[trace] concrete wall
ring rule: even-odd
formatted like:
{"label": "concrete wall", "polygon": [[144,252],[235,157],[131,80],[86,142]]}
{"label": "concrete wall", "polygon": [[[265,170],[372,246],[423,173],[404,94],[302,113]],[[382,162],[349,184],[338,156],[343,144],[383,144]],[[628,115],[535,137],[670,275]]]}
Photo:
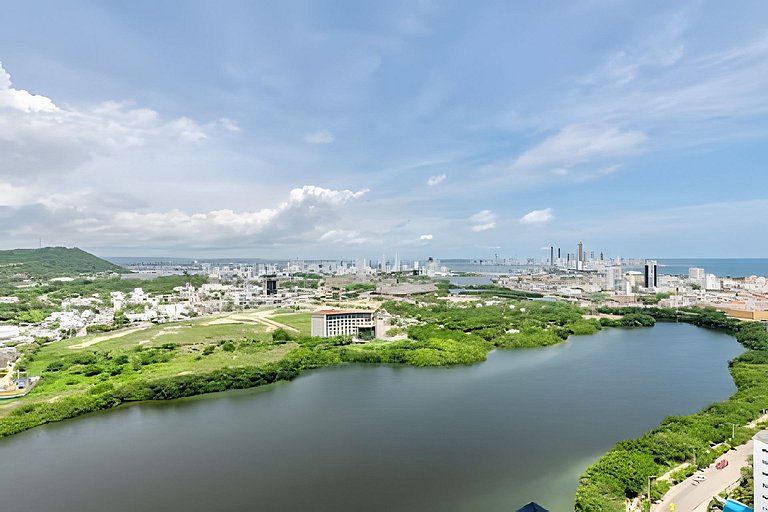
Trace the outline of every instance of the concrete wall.
{"label": "concrete wall", "polygon": [[720,308],[727,316],[740,319],[749,320],[768,320],[768,311],[754,311],[737,309],[727,308]]}
{"label": "concrete wall", "polygon": [[311,318],[311,335],[318,337],[326,337],[325,328],[325,323],[323,315],[313,315]]}

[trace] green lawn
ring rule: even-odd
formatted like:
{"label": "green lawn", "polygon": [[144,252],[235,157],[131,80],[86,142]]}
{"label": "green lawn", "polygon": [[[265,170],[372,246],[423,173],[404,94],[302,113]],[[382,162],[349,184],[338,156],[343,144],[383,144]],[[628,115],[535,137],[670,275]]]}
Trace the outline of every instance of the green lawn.
{"label": "green lawn", "polygon": [[291,313],[287,314],[278,314],[271,317],[274,321],[296,328],[304,335],[311,335],[311,313]]}

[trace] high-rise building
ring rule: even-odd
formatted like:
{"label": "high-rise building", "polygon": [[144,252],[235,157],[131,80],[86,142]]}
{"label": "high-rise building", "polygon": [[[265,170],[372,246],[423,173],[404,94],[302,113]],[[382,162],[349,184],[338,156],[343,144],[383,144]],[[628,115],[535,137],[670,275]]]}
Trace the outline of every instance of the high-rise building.
{"label": "high-rise building", "polygon": [[644,280],[644,284],[645,288],[656,288],[658,285],[657,262],[653,260],[647,260],[645,264]]}
{"label": "high-rise building", "polygon": [[583,241],[579,241],[578,245],[577,254],[577,261],[581,262],[584,261],[583,245]]}
{"label": "high-rise building", "polygon": [[768,429],[757,433],[753,438],[753,464],[754,486],[754,512],[768,512]]}
{"label": "high-rise building", "polygon": [[264,276],[264,295],[270,296],[272,295],[276,295],[278,291],[278,287],[277,276],[273,274]]}
{"label": "high-rise building", "polygon": [[604,268],[605,276],[605,280],[603,286],[603,290],[616,290],[616,283],[617,279],[621,276],[621,267],[613,266],[607,266]]}
{"label": "high-rise building", "polygon": [[431,277],[435,275],[438,269],[438,263],[433,257],[429,257],[427,261],[426,269],[427,275]]}
{"label": "high-rise building", "polygon": [[549,262],[550,266],[554,266],[554,246],[550,246],[550,260]]}

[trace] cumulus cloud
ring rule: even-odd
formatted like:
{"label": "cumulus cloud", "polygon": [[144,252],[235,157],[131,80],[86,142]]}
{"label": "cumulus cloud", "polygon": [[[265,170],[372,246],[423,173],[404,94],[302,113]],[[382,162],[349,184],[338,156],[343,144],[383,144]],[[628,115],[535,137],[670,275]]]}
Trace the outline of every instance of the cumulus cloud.
{"label": "cumulus cloud", "polygon": [[[120,151],[151,147],[167,151],[175,145],[187,143],[199,143],[207,137],[207,131],[218,128],[219,122],[204,126],[189,118],[163,119],[155,110],[132,107],[125,103],[110,101],[80,108],[57,106],[51,98],[14,88],[9,74],[0,64],[0,177],[18,182],[31,180],[40,175],[74,171],[98,156],[112,155]],[[227,120],[222,126],[229,130],[236,125]]]}
{"label": "cumulus cloud", "polygon": [[470,222],[474,224],[471,229],[476,232],[486,231],[495,228],[497,215],[490,210],[483,210],[469,217]]}
{"label": "cumulus cloud", "polygon": [[32,94],[25,90],[13,88],[10,74],[5,70],[0,61],[0,108],[12,109],[27,113],[34,112],[54,112],[60,109],[47,97]]}
{"label": "cumulus cloud", "polygon": [[512,171],[526,171],[552,167],[561,170],[593,161],[599,161],[607,158],[639,153],[648,137],[640,130],[624,130],[615,126],[599,127],[582,124],[572,124],[563,128],[558,132],[526,151],[517,158],[512,166]]}
{"label": "cumulus cloud", "polygon": [[[127,247],[151,243],[159,247],[180,244],[193,247],[202,244],[237,241],[242,244],[269,244],[301,239],[305,242],[313,241],[313,232],[323,231],[320,242],[357,245],[368,240],[356,232],[333,227],[340,217],[338,210],[348,203],[362,197],[368,190],[335,190],[309,185],[291,190],[286,200],[276,205],[248,211],[221,209],[199,212],[190,212],[179,209],[160,211],[146,211],[82,206],[88,201],[66,201],[64,197],[48,196],[33,199],[28,191],[3,184],[0,189],[0,236],[28,237],[40,231],[44,234],[52,233],[71,244],[94,245],[107,244]],[[26,205],[8,197],[23,197],[33,202]]]}
{"label": "cumulus cloud", "polygon": [[554,218],[554,210],[551,208],[545,208],[547,209],[534,210],[521,217],[520,223],[525,224],[542,224],[546,223],[550,221]]}
{"label": "cumulus cloud", "polygon": [[446,174],[441,174],[439,175],[434,175],[429,177],[427,181],[427,185],[430,186],[435,186],[441,183],[446,180],[447,177]]}
{"label": "cumulus cloud", "polygon": [[319,131],[312,132],[305,135],[304,140],[311,144],[317,145],[328,144],[332,143],[335,139],[332,133],[326,130],[317,130]]}
{"label": "cumulus cloud", "polygon": [[175,234],[213,239],[228,235],[237,236],[248,236],[262,233],[268,228],[274,235],[285,234],[295,234],[308,231],[323,221],[323,214],[354,199],[362,197],[369,190],[365,189],[356,192],[349,190],[333,190],[311,185],[307,185],[300,188],[291,189],[287,200],[272,208],[264,208],[259,210],[238,212],[228,209],[217,210],[201,213],[187,213],[177,209],[164,212],[141,213],[129,211],[119,212],[113,218],[111,223],[99,230],[117,229],[122,232],[136,232],[151,237],[160,237]]}
{"label": "cumulus cloud", "polygon": [[433,235],[431,234],[425,234],[420,236],[420,240],[431,240],[433,239]]}

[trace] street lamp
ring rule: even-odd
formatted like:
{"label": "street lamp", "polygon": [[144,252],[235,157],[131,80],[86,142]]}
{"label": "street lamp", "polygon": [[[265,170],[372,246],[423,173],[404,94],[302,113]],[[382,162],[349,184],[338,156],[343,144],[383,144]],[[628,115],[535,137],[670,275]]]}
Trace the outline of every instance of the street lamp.
{"label": "street lamp", "polygon": [[735,436],[735,429],[737,425],[734,423],[730,423],[728,424],[732,425],[732,433],[731,440],[732,442]]}
{"label": "street lamp", "polygon": [[651,487],[651,480],[656,478],[659,476],[655,475],[652,475],[647,477],[648,483],[648,496],[649,502],[653,503],[652,502]]}

